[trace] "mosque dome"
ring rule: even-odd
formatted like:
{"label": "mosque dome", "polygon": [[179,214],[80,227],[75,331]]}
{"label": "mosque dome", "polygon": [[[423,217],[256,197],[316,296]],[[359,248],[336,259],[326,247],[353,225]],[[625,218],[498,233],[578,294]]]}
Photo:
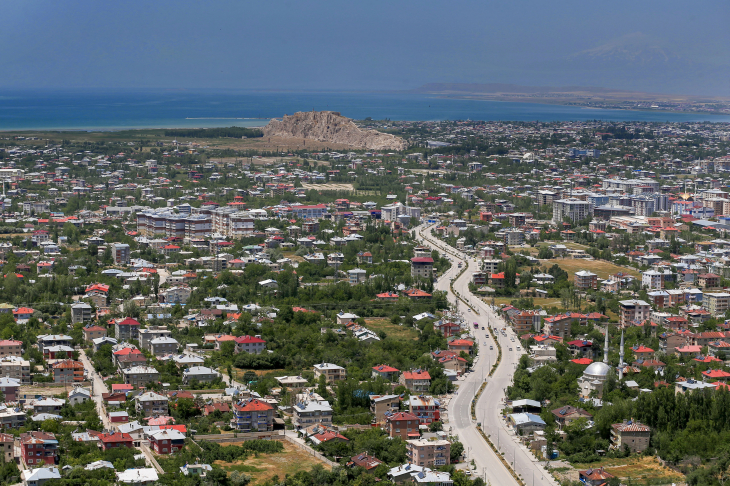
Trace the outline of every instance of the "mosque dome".
{"label": "mosque dome", "polygon": [[605,378],[610,370],[612,368],[608,364],[601,362],[594,362],[587,367],[584,372],[584,376],[596,377],[600,377]]}

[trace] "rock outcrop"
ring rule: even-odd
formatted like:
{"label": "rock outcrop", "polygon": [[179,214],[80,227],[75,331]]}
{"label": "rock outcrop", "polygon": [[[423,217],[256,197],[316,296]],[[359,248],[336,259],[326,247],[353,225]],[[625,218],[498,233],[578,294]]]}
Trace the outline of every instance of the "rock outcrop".
{"label": "rock outcrop", "polygon": [[351,119],[341,116],[339,112],[325,111],[298,112],[293,115],[286,115],[280,120],[272,120],[262,129],[264,136],[301,138],[318,141],[349,145],[361,149],[398,151],[406,149],[408,145],[404,139],[389,134],[367,129],[361,129],[354,124]]}

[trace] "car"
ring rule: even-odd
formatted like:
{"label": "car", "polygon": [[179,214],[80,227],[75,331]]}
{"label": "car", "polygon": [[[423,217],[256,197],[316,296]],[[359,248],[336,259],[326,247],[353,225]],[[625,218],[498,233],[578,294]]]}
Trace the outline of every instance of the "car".
{"label": "car", "polygon": [[517,349],[517,351],[521,351],[521,348],[519,346],[515,349]]}
{"label": "car", "polygon": [[468,476],[471,476],[472,472],[471,474],[471,470],[466,470],[465,474]]}
{"label": "car", "polygon": [[510,346],[509,351],[513,351],[513,350]]}
{"label": "car", "polygon": [[493,346],[491,344],[489,347],[490,350],[493,350]]}
{"label": "car", "polygon": [[485,347],[487,344],[485,340],[484,343]]}

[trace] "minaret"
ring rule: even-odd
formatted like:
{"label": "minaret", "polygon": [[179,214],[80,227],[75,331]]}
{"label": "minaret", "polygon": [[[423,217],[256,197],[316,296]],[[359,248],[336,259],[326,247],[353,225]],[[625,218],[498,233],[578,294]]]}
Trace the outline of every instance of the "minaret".
{"label": "minaret", "polygon": [[606,326],[605,335],[604,354],[604,358],[603,362],[607,364],[608,364],[609,341],[609,337],[608,326]]}
{"label": "minaret", "polygon": [[620,345],[620,356],[619,371],[618,376],[619,374],[619,380],[623,380],[624,355],[624,331],[622,330],[621,340]]}

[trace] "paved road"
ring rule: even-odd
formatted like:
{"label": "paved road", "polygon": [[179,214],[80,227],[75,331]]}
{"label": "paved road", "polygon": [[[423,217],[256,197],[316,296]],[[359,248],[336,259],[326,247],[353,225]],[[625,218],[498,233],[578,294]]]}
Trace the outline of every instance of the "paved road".
{"label": "paved road", "polygon": [[[461,277],[455,281],[453,287],[479,314],[472,311],[459,300],[458,307],[467,322],[470,334],[478,343],[479,353],[475,360],[473,371],[460,379],[458,392],[448,403],[449,426],[460,438],[466,450],[469,461],[474,460],[477,467],[477,473],[493,485],[515,485],[516,481],[476,429],[476,423],[471,420],[470,405],[481,384],[486,379],[487,385],[476,406],[477,422],[481,422],[484,429],[507,460],[528,485],[557,485],[557,483],[527,449],[519,444],[502,419],[501,411],[503,407],[505,389],[511,382],[516,365],[522,352],[518,352],[519,341],[505,324],[488,305],[470,293],[468,287],[472,272],[477,271],[477,263],[446,244],[432,237],[424,225],[417,228],[420,239],[431,247],[447,253],[454,262],[451,269],[440,276],[436,288],[449,291],[449,299],[453,302],[457,298],[450,292],[449,283],[459,272],[457,261],[465,262],[467,269]],[[490,369],[497,359],[498,349],[486,330],[488,326],[494,327],[502,348],[502,361],[492,378],[487,377]],[[479,330],[474,329],[473,322],[478,322]],[[501,331],[503,327],[507,327],[504,336]]]}
{"label": "paved road", "polygon": [[96,371],[86,355],[83,349],[79,352],[79,357],[92,382],[92,398],[96,403],[97,411],[103,422],[105,429],[111,430],[115,430],[107,415],[103,404],[102,393],[108,393],[108,389],[100,376]]}

